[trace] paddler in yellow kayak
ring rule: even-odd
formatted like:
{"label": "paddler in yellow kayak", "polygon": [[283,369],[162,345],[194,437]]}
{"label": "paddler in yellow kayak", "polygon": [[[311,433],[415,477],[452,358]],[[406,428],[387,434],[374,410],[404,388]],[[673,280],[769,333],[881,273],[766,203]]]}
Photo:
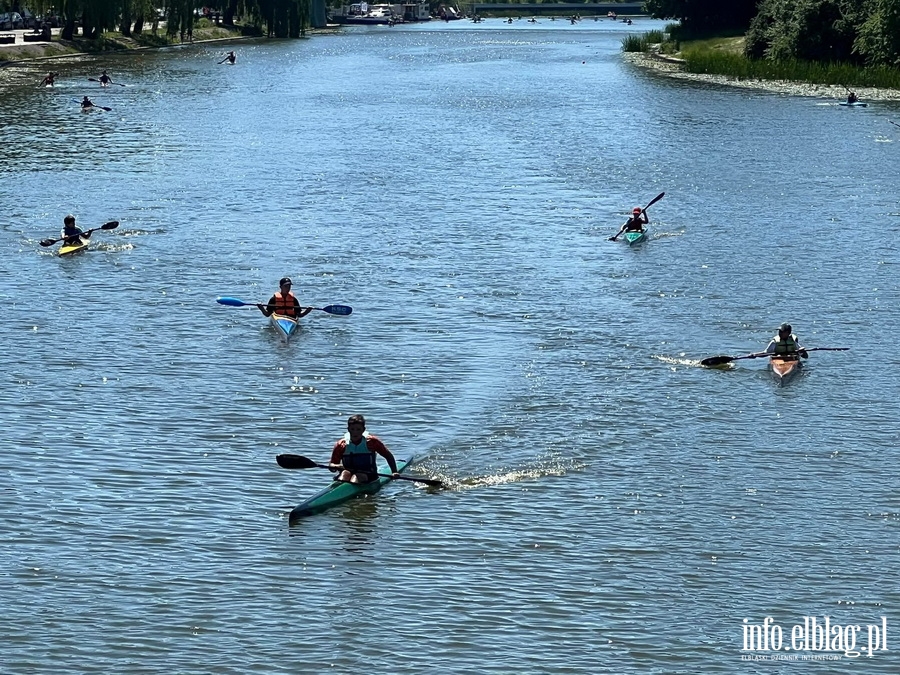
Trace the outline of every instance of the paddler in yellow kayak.
{"label": "paddler in yellow kayak", "polygon": [[81,228],[76,225],[76,220],[74,216],[70,214],[64,217],[64,227],[62,231],[62,236],[65,237],[65,244],[76,244],[81,238],[86,239],[90,238],[90,234],[84,232]]}
{"label": "paddler in yellow kayak", "polygon": [[334,444],[329,469],[340,473],[336,476],[336,480],[358,484],[371,482],[378,478],[376,459],[376,453],[386,459],[394,479],[399,477],[396,461],[389,449],[375,436],[366,432],[365,419],[362,415],[353,415],[348,420],[347,426],[348,432]]}
{"label": "paddler in yellow kayak", "polygon": [[291,278],[285,277],[279,281],[280,290],[271,297],[266,305],[260,304],[256,305],[265,316],[270,317],[273,313],[283,316],[293,317],[298,319],[307,315],[314,308],[310,307],[306,308],[301,307],[299,302],[291,291],[292,283]]}

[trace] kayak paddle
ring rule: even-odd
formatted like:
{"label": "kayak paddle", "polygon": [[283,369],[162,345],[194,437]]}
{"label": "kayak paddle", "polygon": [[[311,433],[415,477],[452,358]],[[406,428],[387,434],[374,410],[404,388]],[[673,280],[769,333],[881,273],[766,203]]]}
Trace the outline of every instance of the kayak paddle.
{"label": "kayak paddle", "polygon": [[[276,457],[276,461],[281,468],[292,469],[322,468],[331,470],[329,466],[317,463],[312,460],[302,456],[290,454],[281,454]],[[442,481],[435,479],[425,479],[406,476],[402,475],[397,476],[399,479],[423,483],[432,487],[442,487]],[[377,475],[381,477],[396,478],[390,474],[386,474],[378,473]]]}
{"label": "kayak paddle", "polygon": [[[119,226],[119,221],[110,221],[98,227],[90,229],[82,233],[82,235],[73,235],[76,236],[88,236],[95,231],[100,230],[112,230]],[[73,238],[71,237],[63,237],[56,239],[46,239],[39,242],[41,246],[47,247],[64,240]]]}
{"label": "kayak paddle", "polygon": [[[352,307],[344,305],[329,305],[322,308],[315,307],[311,308],[331,314],[336,315],[350,315],[352,312]],[[261,303],[245,302],[235,298],[226,296],[216,298],[216,302],[223,305],[235,307],[252,306],[256,306]]]}
{"label": "kayak paddle", "polygon": [[900,127],[900,124],[897,123],[890,120],[887,121],[895,126]]}
{"label": "kayak paddle", "polygon": [[[107,112],[112,110],[112,108],[110,107],[102,106],[95,104],[91,104],[93,105],[88,107],[94,107],[99,108]],[[83,100],[74,98],[72,100],[77,103],[81,104]]]}
{"label": "kayak paddle", "polygon": [[[651,206],[660,200],[665,196],[665,192],[662,192],[653,199],[648,204],[642,211],[642,213],[644,212]],[[617,234],[609,238],[609,241],[616,241],[618,237],[624,230],[624,225]]]}
{"label": "kayak paddle", "polygon": [[[109,84],[114,84],[118,86],[121,86],[126,87],[127,85],[122,83],[114,82],[110,81]],[[96,82],[100,82],[100,80],[95,78],[88,78],[89,81]]]}
{"label": "kayak paddle", "polygon": [[[769,356],[775,356],[775,354],[770,354],[766,352],[760,352],[743,356],[734,357],[728,356],[716,356],[707,358],[700,361],[702,366],[712,367],[726,364],[736,360],[746,359],[750,359]],[[792,354],[801,354],[812,351],[846,351],[851,348],[805,348]],[[782,356],[786,354],[781,354],[777,356]]]}

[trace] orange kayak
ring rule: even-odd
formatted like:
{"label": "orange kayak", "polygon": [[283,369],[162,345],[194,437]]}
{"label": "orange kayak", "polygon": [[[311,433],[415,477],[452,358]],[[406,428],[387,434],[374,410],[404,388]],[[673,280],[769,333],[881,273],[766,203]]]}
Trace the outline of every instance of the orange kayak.
{"label": "orange kayak", "polygon": [[780,386],[783,385],[802,369],[802,365],[800,361],[796,356],[785,358],[772,356],[769,363],[771,372]]}

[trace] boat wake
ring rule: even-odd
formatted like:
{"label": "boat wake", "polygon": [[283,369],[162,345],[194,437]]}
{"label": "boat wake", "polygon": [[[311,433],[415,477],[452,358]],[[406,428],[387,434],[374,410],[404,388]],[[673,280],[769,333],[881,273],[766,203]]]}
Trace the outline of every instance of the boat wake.
{"label": "boat wake", "polygon": [[509,470],[503,473],[480,476],[472,476],[460,479],[456,479],[439,476],[450,489],[463,490],[494,486],[527,481],[535,481],[548,476],[563,476],[575,469],[577,470],[579,466],[570,462],[564,462],[560,460],[551,465],[538,466],[527,468]]}
{"label": "boat wake", "polygon": [[664,363],[675,366],[702,367],[700,359],[689,359],[681,357],[673,357],[662,355],[652,355],[651,357]]}

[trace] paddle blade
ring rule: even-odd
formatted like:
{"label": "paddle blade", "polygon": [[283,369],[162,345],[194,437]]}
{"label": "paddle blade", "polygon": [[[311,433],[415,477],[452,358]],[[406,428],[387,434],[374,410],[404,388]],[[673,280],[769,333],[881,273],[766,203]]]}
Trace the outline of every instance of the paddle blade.
{"label": "paddle blade", "polygon": [[723,365],[732,362],[736,358],[729,356],[716,356],[712,357],[706,358],[700,361],[700,365],[708,367],[713,367]]}
{"label": "paddle blade", "polygon": [[237,307],[241,307],[255,304],[253,303],[248,303],[232,297],[217,297],[216,302],[223,305]]}
{"label": "paddle blade", "polygon": [[315,462],[305,457],[291,454],[281,454],[276,457],[276,461],[281,468],[292,469],[298,469],[315,468],[320,466]]}
{"label": "paddle blade", "polygon": [[343,305],[328,305],[320,310],[330,314],[337,315],[350,315],[352,312],[352,307]]}
{"label": "paddle blade", "polygon": [[430,487],[434,487],[438,488],[443,487],[443,482],[439,480],[435,479],[429,479],[400,475],[399,478],[401,479],[424,484]]}
{"label": "paddle blade", "polygon": [[652,200],[648,203],[647,208],[646,206],[644,210],[645,210],[660,200],[665,196],[665,192],[662,192]]}
{"label": "paddle blade", "polygon": [[110,230],[114,229],[118,227],[119,223],[118,221],[111,221],[102,225],[99,229],[106,230]]}
{"label": "paddle blade", "polygon": [[41,246],[46,247],[51,246],[59,240],[49,239],[45,239],[39,242]]}

